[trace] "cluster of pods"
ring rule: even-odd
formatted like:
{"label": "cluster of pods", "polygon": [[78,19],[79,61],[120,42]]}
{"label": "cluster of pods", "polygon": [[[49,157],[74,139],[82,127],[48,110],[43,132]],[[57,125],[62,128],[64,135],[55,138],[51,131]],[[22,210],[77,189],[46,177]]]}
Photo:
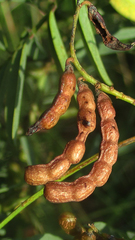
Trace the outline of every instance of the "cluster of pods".
{"label": "cluster of pods", "polygon": [[[116,162],[118,153],[118,147],[119,131],[115,119],[115,110],[110,99],[107,94],[96,89],[97,100],[95,105],[94,96],[87,84],[80,80],[78,80],[78,87],[77,100],[79,107],[77,118],[78,134],[75,139],[67,143],[62,154],[54,158],[50,163],[46,164],[33,165],[26,167],[25,174],[25,181],[31,185],[45,185],[44,192],[45,198],[51,202],[57,203],[61,203],[75,201],[77,202],[86,199],[95,189],[97,187],[103,186],[107,181],[111,173],[113,164]],[[53,102],[49,110],[44,112],[36,123],[29,128],[26,135],[31,135],[34,133],[44,129],[50,129],[56,125],[61,115],[65,113],[68,108],[76,87],[76,79],[73,67],[68,58],[66,62],[65,71],[60,80],[60,85],[58,93]],[[96,127],[96,116],[95,112],[96,104],[101,120],[101,129],[102,139],[100,147],[100,152],[98,160],[94,164],[92,169],[88,175],[80,177],[73,182],[57,182],[55,181],[65,174],[71,165],[72,164],[76,164],[80,162],[85,152],[85,144],[87,137]]]}
{"label": "cluster of pods", "polygon": [[[52,202],[57,203],[76,201],[81,201],[87,198],[95,189],[97,187],[103,186],[107,181],[111,173],[113,164],[116,162],[118,153],[118,147],[119,131],[115,119],[115,110],[110,99],[107,94],[99,90],[97,86],[95,87],[97,98],[95,105],[94,96],[87,84],[80,80],[78,80],[78,89],[77,100],[79,107],[77,118],[78,134],[75,139],[67,143],[62,154],[53,159],[50,163],[28,166],[25,171],[25,181],[31,185],[45,185],[44,194],[45,198]],[[28,129],[27,135],[31,135],[34,133],[44,129],[50,129],[56,125],[61,115],[65,113],[68,108],[76,87],[76,79],[73,68],[70,57],[66,62],[65,71],[60,80],[60,85],[58,93],[49,110],[44,112],[36,123]],[[95,112],[96,104],[101,120],[101,124],[100,122],[102,138],[100,146],[100,152],[98,160],[94,164],[89,174],[81,177],[72,182],[57,182],[54,180],[57,180],[64,175],[72,164],[76,164],[80,162],[85,152],[85,144],[87,137],[96,127],[96,116]],[[104,20],[92,3],[88,1],[85,1],[78,6],[82,7],[85,3],[88,7],[88,17],[93,24],[97,32],[102,38],[103,43],[108,47],[115,50],[130,50],[135,44],[135,42],[128,44],[121,43],[118,39],[111,35],[106,26]]]}

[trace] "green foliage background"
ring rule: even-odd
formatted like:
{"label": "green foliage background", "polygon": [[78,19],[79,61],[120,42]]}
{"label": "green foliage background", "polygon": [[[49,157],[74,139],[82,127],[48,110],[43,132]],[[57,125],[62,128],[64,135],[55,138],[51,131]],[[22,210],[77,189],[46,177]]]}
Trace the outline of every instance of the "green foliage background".
{"label": "green foliage background", "polygon": [[[29,126],[35,122],[43,111],[48,108],[57,92],[60,76],[63,70],[66,56],[70,57],[69,45],[72,29],[73,15],[75,11],[75,0],[57,0],[57,8],[55,12],[56,24],[65,47],[65,52],[55,48],[52,33],[57,30],[50,20],[50,12],[54,5],[55,1],[30,1],[26,0],[22,1],[17,1],[4,1],[0,3],[0,203],[0,216],[1,222],[19,204],[41,188],[29,186],[24,182],[24,170],[26,166],[32,164],[47,163],[62,152],[67,142],[76,137],[77,131],[76,116],[78,107],[76,101],[76,95],[72,100],[69,110],[60,119],[57,125],[52,129],[43,133],[35,134],[30,137],[26,137],[25,134]],[[58,216],[64,211],[70,211],[74,213],[82,224],[90,223],[99,221],[106,223],[106,229],[102,229],[110,234],[127,239],[132,239],[135,234],[135,182],[134,178],[135,166],[135,143],[119,150],[119,156],[109,180],[102,188],[97,188],[91,196],[82,202],[78,203],[53,204],[45,200],[43,196],[26,208],[3,228],[0,230],[0,234],[3,239],[71,239],[69,236],[64,235],[58,224]],[[135,98],[135,49],[128,52],[118,52],[105,48],[102,43],[100,36],[97,36],[92,25],[93,32],[95,35],[99,54],[109,77],[117,90]],[[135,23],[125,18],[114,10],[107,0],[94,0],[92,2],[103,16],[107,26],[110,32],[124,42],[132,42],[135,38]],[[117,114],[116,119],[119,128],[121,141],[133,136],[135,131],[135,111],[133,106],[112,96],[111,97]],[[80,63],[87,72],[95,78],[102,82],[105,80],[99,74],[98,64],[96,65],[86,43],[82,25],[78,25],[75,42],[76,53]],[[100,121],[98,117],[96,130],[89,136],[86,145],[86,152],[83,160],[98,152],[101,139],[100,134]],[[67,180],[72,181],[80,176],[87,174],[90,170],[92,166],[88,166]],[[80,76],[79,72],[75,69],[76,77]],[[94,87],[89,84],[89,85],[94,92]],[[43,235],[48,233],[52,235]],[[54,236],[60,236],[56,238]]]}

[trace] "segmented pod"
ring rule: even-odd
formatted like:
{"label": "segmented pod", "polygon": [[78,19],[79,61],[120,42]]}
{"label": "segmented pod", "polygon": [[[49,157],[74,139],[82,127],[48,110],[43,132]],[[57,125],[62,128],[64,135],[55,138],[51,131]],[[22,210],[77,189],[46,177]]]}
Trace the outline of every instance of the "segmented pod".
{"label": "segmented pod", "polygon": [[52,202],[57,203],[76,201],[76,202],[81,201],[87,198],[95,189],[95,187],[99,187],[104,185],[107,181],[109,177],[112,170],[112,165],[116,162],[118,153],[118,146],[119,132],[116,123],[114,119],[115,115],[115,111],[113,107],[112,103],[109,97],[104,93],[100,92],[97,99],[97,106],[101,119],[101,126],[102,140],[100,150],[100,155],[98,161],[94,163],[93,167],[90,173],[87,175],[79,178],[73,182],[51,182],[47,183],[45,187],[44,194],[45,198]]}
{"label": "segmented pod", "polygon": [[72,97],[75,91],[76,85],[76,78],[75,76],[73,67],[69,61],[67,60],[66,64],[65,71],[62,76],[60,80],[60,84],[59,91],[57,95],[54,100],[50,109],[45,111],[41,116],[38,121],[31,126],[28,130],[26,134],[27,135],[32,135],[32,134],[44,129],[50,129],[56,125],[60,117],[60,116],[64,114],[68,108]]}
{"label": "segmented pod", "polygon": [[28,184],[33,185],[41,185],[45,184],[49,181],[57,180],[59,178],[68,170],[71,165],[80,162],[85,152],[85,142],[88,135],[91,132],[95,129],[96,125],[96,119],[95,108],[96,106],[94,101],[94,97],[92,92],[88,87],[88,85],[80,81],[78,83],[79,87],[78,96],[77,94],[77,99],[79,106],[78,119],[77,123],[78,127],[78,134],[74,141],[72,140],[66,144],[65,148],[62,154],[53,159],[50,163],[46,164],[33,165],[31,166],[26,167],[25,174],[25,180]]}

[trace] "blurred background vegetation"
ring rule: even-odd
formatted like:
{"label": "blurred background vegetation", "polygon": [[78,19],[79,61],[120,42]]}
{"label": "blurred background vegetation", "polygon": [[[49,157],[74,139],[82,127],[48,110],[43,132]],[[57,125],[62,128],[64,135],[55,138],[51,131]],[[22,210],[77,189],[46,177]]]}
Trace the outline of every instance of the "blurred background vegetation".
{"label": "blurred background vegetation", "polygon": [[[78,108],[75,97],[73,97],[70,107],[66,114],[61,117],[57,125],[52,129],[48,131],[35,134],[30,137],[26,137],[25,134],[29,126],[35,122],[44,110],[48,108],[57,92],[60,76],[62,72],[62,68],[53,45],[53,40],[50,33],[49,14],[51,10],[56,2],[52,0],[32,0],[17,1],[2,1],[0,4],[0,220],[2,221],[9,214],[13,211],[16,206],[40,189],[40,187],[36,187],[28,186],[24,180],[24,170],[26,166],[32,164],[47,163],[56,156],[62,153],[66,143],[77,136],[77,131],[76,117]],[[65,235],[58,224],[58,217],[62,212],[67,211],[74,213],[82,224],[97,222],[106,222],[106,229],[103,230],[118,237],[125,237],[125,239],[133,239],[135,234],[135,143],[119,150],[118,162],[114,165],[112,173],[107,183],[101,188],[97,188],[92,195],[82,202],[78,203],[53,204],[45,200],[43,196],[26,208],[3,228],[0,232],[1,239],[38,239],[45,234],[49,233],[64,239],[70,239],[70,237]],[[135,49],[128,52],[118,52],[108,49],[103,46],[101,37],[97,35],[93,27],[99,51],[106,70],[114,85],[115,89],[128,95],[135,98]],[[132,42],[135,38],[135,20],[127,18],[119,14],[107,0],[93,0],[92,2],[97,8],[102,15],[110,32],[114,35],[119,34],[119,39],[124,42]],[[68,56],[70,57],[69,45],[72,29],[73,15],[75,11],[75,0],[57,0],[57,7],[55,12],[56,22]],[[135,131],[135,110],[133,106],[112,96],[111,97],[117,114],[116,119],[120,133],[120,141],[124,140],[133,136]],[[85,46],[81,29],[78,23],[75,42],[77,56],[84,69],[95,78],[102,82],[103,81],[100,76],[88,50]],[[86,152],[83,160],[98,152],[101,139],[100,132],[100,121],[98,117],[96,130],[89,135],[86,144]],[[69,178],[68,181],[72,181],[80,176],[87,174],[91,168],[90,165]],[[80,76],[79,72],[75,69],[76,77]],[[93,91],[94,86],[89,85]]]}

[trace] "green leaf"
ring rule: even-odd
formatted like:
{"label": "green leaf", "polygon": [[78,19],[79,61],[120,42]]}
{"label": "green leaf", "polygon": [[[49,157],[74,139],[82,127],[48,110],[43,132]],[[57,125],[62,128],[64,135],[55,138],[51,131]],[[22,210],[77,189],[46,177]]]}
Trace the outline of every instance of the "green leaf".
{"label": "green leaf", "polygon": [[29,142],[29,141],[28,137],[24,136],[23,135],[20,139],[22,149],[25,156],[26,161],[28,165],[32,165],[36,164],[35,159],[35,157],[33,149]]}
{"label": "green leaf", "polygon": [[129,239],[133,239],[131,240],[135,239],[135,232],[127,231],[127,237],[128,235]]}
{"label": "green leaf", "polygon": [[25,71],[27,56],[31,47],[32,41],[29,41],[24,44],[22,48],[15,52],[12,59],[11,68],[10,68],[8,76],[9,80],[8,90],[7,107],[7,128],[10,139],[15,140],[19,124],[22,97],[24,81],[25,77]]}
{"label": "green leaf", "polygon": [[1,41],[0,44],[0,50],[5,51],[6,51],[6,49],[3,43]]}
{"label": "green leaf", "polygon": [[0,112],[2,107],[2,106],[4,99],[5,96],[7,91],[8,81],[8,74],[10,67],[11,61],[7,62],[2,68],[1,66],[0,75]]}
{"label": "green leaf", "polygon": [[43,235],[38,235],[28,238],[25,239],[27,240],[61,240],[63,239],[57,236],[52,235],[52,234],[47,233]]}
{"label": "green leaf", "polygon": [[123,28],[119,30],[114,34],[116,38],[118,38],[120,40],[127,40],[135,38],[135,27],[125,27],[127,28]]}
{"label": "green leaf", "polygon": [[25,43],[22,49],[22,50],[18,72],[17,87],[15,102],[15,106],[13,116],[12,134],[12,139],[15,139],[16,137],[17,132],[19,124],[20,115],[21,107],[22,97],[24,82],[25,76],[25,72],[27,57],[31,47],[32,41],[29,41]]}
{"label": "green leaf", "polygon": [[4,1],[6,2],[0,3],[0,23],[2,31],[2,36],[4,43],[4,44],[9,51],[14,51],[19,43],[19,39],[18,34],[11,11],[10,6],[8,2],[9,1]]}
{"label": "green leaf", "polygon": [[115,10],[120,14],[129,19],[133,21],[135,21],[135,1],[133,0],[110,0],[110,3]]}
{"label": "green leaf", "polygon": [[53,11],[51,11],[49,15],[49,23],[50,31],[54,47],[59,61],[62,69],[64,72],[65,67],[65,63],[67,58],[68,58],[65,48],[65,46],[64,45],[60,34],[59,31],[56,21],[55,16]]}
{"label": "green leaf", "polygon": [[105,228],[107,224],[103,222],[95,222],[94,225],[99,231],[101,231]]}
{"label": "green leaf", "polygon": [[16,51],[13,56],[12,59],[10,66],[10,68],[8,70],[7,77],[8,81],[7,98],[6,115],[7,130],[9,139],[11,140],[12,138],[12,128],[13,114],[15,103],[16,90],[18,75],[19,64],[21,55],[21,49],[17,51]]}
{"label": "green leaf", "polygon": [[47,233],[45,234],[44,235],[40,240],[61,240],[63,239],[57,236],[52,235],[52,234]]}
{"label": "green leaf", "polygon": [[100,75],[105,83],[109,85],[112,85],[112,82],[109,77],[106,71],[99,53],[99,51],[97,47],[95,37],[92,28],[90,20],[88,18],[88,14],[87,7],[85,6],[83,6],[80,11],[79,17],[79,21],[81,28],[81,29],[84,39],[85,44],[89,52],[90,52],[95,64]]}

